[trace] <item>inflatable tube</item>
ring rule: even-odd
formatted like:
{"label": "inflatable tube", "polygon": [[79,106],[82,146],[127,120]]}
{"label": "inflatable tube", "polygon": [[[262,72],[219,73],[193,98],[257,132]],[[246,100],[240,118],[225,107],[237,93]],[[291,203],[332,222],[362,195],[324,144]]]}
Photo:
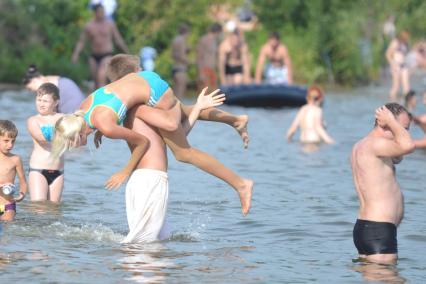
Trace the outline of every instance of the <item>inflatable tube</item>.
{"label": "inflatable tube", "polygon": [[224,103],[228,105],[237,105],[247,107],[265,107],[269,108],[291,107],[295,107],[303,105],[306,103],[306,96],[307,88],[301,86],[280,84],[275,85],[265,84],[244,84],[246,85],[230,86],[221,86],[220,88],[223,93],[226,94],[226,99]]}

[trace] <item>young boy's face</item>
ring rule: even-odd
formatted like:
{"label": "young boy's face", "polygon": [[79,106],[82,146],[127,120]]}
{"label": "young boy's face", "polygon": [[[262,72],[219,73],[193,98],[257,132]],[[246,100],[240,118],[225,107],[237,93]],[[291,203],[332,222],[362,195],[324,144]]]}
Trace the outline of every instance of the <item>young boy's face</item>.
{"label": "young boy's face", "polygon": [[15,143],[16,137],[13,138],[6,134],[4,135],[0,135],[0,152],[4,154],[9,154],[10,152],[13,148]]}
{"label": "young boy's face", "polygon": [[57,107],[59,102],[54,100],[52,95],[46,94],[44,95],[40,95],[36,96],[36,107],[38,112],[42,115],[47,115],[56,112]]}

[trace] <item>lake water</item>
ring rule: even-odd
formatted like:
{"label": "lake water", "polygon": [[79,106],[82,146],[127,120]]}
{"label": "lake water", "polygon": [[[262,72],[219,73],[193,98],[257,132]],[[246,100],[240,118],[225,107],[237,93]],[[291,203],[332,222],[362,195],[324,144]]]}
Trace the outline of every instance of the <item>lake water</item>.
{"label": "lake water", "polygon": [[[122,141],[105,140],[101,148],[96,150],[93,145],[68,155],[66,162],[65,187],[61,205],[33,204],[26,200],[19,205],[16,221],[0,225],[0,283],[314,283],[359,283],[379,277],[391,283],[425,283],[426,255],[426,208],[425,179],[426,151],[417,151],[407,157],[397,168],[397,174],[405,196],[405,217],[398,231],[400,261],[396,267],[371,267],[356,263],[357,253],[352,241],[352,229],[356,218],[358,203],[352,181],[349,158],[352,145],[372,129],[374,109],[386,100],[387,88],[367,88],[348,92],[327,94],[324,112],[328,130],[337,143],[331,146],[323,145],[317,152],[307,152],[297,143],[286,144],[284,135],[298,109],[265,110],[223,106],[225,110],[238,114],[247,113],[251,119],[249,126],[251,141],[249,149],[244,150],[236,132],[228,126],[203,122],[196,125],[189,138],[193,146],[205,150],[242,175],[255,180],[252,210],[246,218],[242,216],[236,194],[225,183],[202,172],[192,166],[176,162],[171,154],[169,174],[170,188],[168,217],[172,227],[173,237],[165,242],[151,244],[122,246],[118,243],[127,233],[124,197],[124,188],[110,192],[103,188],[103,184],[110,175],[125,164],[128,154],[126,146]],[[24,92],[2,92],[0,96],[0,117],[14,121],[20,130],[14,152],[22,156],[27,169],[32,143],[25,125],[26,118],[35,112],[32,96]],[[412,127],[413,137],[421,137],[423,133],[416,127]],[[423,106],[418,106],[417,114],[425,111]]]}

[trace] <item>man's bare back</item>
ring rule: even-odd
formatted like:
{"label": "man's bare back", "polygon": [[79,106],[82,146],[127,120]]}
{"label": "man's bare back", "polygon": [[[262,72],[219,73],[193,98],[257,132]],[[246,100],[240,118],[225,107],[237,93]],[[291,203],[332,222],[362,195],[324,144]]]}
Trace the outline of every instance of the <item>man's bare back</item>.
{"label": "man's bare back", "polygon": [[359,255],[369,261],[383,263],[394,263],[397,258],[397,247],[396,230],[403,217],[404,210],[402,193],[396,180],[394,164],[399,163],[404,155],[414,151],[414,144],[408,131],[411,119],[406,109],[395,103],[391,103],[376,110],[376,124],[373,130],[364,138],[355,144],[352,150],[351,162],[354,184],[358,195],[360,207],[353,233],[354,243],[358,250]]}

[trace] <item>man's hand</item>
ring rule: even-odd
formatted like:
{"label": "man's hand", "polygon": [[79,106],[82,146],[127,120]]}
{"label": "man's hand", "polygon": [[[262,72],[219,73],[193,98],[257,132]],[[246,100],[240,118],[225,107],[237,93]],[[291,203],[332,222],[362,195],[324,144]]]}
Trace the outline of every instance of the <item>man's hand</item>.
{"label": "man's hand", "polygon": [[130,174],[126,172],[122,171],[121,171],[117,173],[116,173],[109,178],[105,185],[105,188],[109,190],[114,189],[118,189],[126,180],[129,176]]}
{"label": "man's hand", "polygon": [[375,112],[375,117],[377,120],[378,125],[383,128],[390,125],[392,123],[396,121],[395,117],[394,116],[389,109],[388,109],[384,106],[377,108]]}

